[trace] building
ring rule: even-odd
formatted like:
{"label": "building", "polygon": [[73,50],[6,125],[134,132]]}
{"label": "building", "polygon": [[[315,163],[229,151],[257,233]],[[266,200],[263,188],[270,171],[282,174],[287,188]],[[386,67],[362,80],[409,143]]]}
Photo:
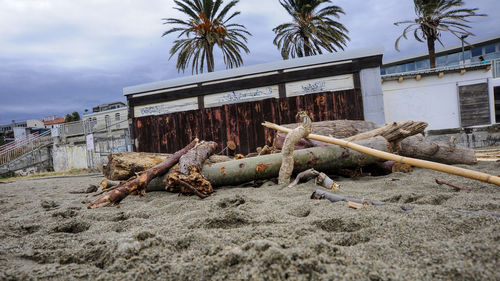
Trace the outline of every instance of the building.
{"label": "building", "polygon": [[382,92],[380,81],[380,69],[383,51],[382,47],[367,49],[306,57],[220,71],[124,88],[124,94],[127,98],[135,150],[153,152],[173,152],[183,147],[196,137],[217,142],[222,150],[230,140],[236,143],[238,153],[249,153],[259,146],[272,143],[274,133],[261,127],[263,120],[281,124],[296,122],[295,115],[299,110],[307,110],[314,121],[341,119],[367,120],[380,124],[385,123]]}
{"label": "building", "polygon": [[[420,67],[427,61],[426,56],[414,56],[398,60],[390,61],[382,66],[382,84],[386,122],[406,120],[416,120],[428,122],[427,134],[455,134],[460,138],[459,142],[468,147],[479,147],[500,143],[500,136],[495,133],[500,127],[494,124],[500,123],[500,80],[499,76],[500,56],[500,36],[473,42],[473,47],[465,47],[463,57],[461,46],[437,51],[438,67],[434,69]],[[480,55],[487,60],[483,63],[475,62]],[[473,137],[471,132],[478,132]],[[461,58],[465,58],[465,65]]]}
{"label": "building", "polygon": [[[436,62],[437,68],[456,67],[462,65],[468,65],[476,63],[479,63],[479,57],[482,56],[487,61],[492,62],[493,70],[493,74],[495,77],[500,76],[500,48],[500,35],[472,41],[471,40],[471,45],[464,44],[463,53],[461,44],[451,47],[436,51]],[[404,58],[387,61],[384,63],[381,69],[381,75],[386,75],[424,70],[430,69],[430,65],[427,53],[417,55],[411,56]]]}
{"label": "building", "polygon": [[55,117],[55,118],[47,120],[48,121],[43,121],[45,128],[50,129],[58,128],[63,124],[65,123],[65,119],[61,117]]}
{"label": "building", "polygon": [[83,114],[83,119],[86,132],[90,133],[98,131],[117,130],[124,129],[128,129],[128,108],[126,104],[122,102],[114,102],[112,103],[104,104],[93,107],[93,112]]}

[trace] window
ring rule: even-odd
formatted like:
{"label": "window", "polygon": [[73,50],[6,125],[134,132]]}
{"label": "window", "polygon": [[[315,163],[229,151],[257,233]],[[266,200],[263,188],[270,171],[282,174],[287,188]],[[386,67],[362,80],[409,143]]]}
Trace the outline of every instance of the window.
{"label": "window", "polygon": [[417,71],[418,70],[427,69],[429,68],[429,61],[427,60],[420,60],[415,62]]}
{"label": "window", "polygon": [[119,121],[120,119],[120,113],[115,113],[115,121]]}
{"label": "window", "polygon": [[385,75],[386,73],[386,72],[385,68],[381,68],[381,75]]}
{"label": "window", "polygon": [[415,63],[413,62],[409,62],[411,63],[407,63],[405,66],[407,72],[410,71],[414,71],[415,69]]}
{"label": "window", "polygon": [[481,56],[482,54],[482,47],[475,47],[477,48],[472,48],[471,51],[472,57],[474,57]]}
{"label": "window", "polygon": [[437,67],[447,66],[446,65],[447,57],[446,55],[444,56],[440,56],[436,58],[436,63]]}
{"label": "window", "polygon": [[452,53],[454,54],[449,54],[447,58],[447,65],[458,65],[461,57],[461,53]]}
{"label": "window", "polygon": [[395,73],[395,66],[390,66],[392,67],[387,67],[385,71],[386,71],[386,74],[391,74]]}
{"label": "window", "polygon": [[485,51],[485,54],[494,53],[496,51],[495,44],[492,44],[488,45],[484,47]]}
{"label": "window", "polygon": [[405,66],[404,64],[402,65],[398,65],[395,67],[395,71],[396,73],[400,73],[405,72]]}

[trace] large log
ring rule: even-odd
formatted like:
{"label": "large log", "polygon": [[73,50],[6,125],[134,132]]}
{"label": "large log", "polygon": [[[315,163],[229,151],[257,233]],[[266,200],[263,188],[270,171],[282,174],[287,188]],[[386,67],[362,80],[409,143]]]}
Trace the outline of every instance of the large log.
{"label": "large log", "polygon": [[402,140],[398,149],[400,155],[447,164],[466,164],[470,165],[478,163],[473,149],[470,149],[453,147],[442,144],[435,143],[425,139],[422,135],[415,135]]}
{"label": "large log", "polygon": [[[127,180],[131,177],[160,163],[166,159],[170,154],[141,153],[143,152],[124,152],[122,153],[113,153],[108,156],[108,162],[103,172],[105,177],[110,180],[116,181]],[[211,155],[205,162],[204,164],[209,164],[232,160],[230,157],[223,155]]]}
{"label": "large log", "polygon": [[[266,155],[203,166],[202,173],[214,186],[235,185],[255,180],[266,179],[277,177],[280,169],[282,156],[280,153]],[[381,160],[378,158],[363,154],[350,149],[343,148],[338,146],[329,146],[327,147],[316,147],[294,151],[294,172],[297,173],[312,168],[321,171],[327,172],[336,170],[340,168],[352,168],[369,165]],[[379,150],[385,151],[389,151],[386,140],[382,137],[378,137],[367,140],[356,141],[356,143]]]}
{"label": "large log", "polygon": [[108,164],[104,167],[103,172],[104,175],[107,179],[116,181],[119,180],[127,180],[138,173],[146,170],[160,163],[166,159],[170,154],[145,153],[141,152],[123,152],[119,153],[112,153],[108,155]]}
{"label": "large log", "polygon": [[137,191],[141,193],[145,192],[147,185],[152,179],[162,175],[168,171],[172,166],[176,164],[179,158],[195,146],[198,140],[196,139],[182,149],[173,154],[157,165],[143,172],[136,177],[128,181],[121,184],[116,188],[92,202],[88,203],[87,208],[97,208],[107,206],[113,204],[117,204],[131,193]]}

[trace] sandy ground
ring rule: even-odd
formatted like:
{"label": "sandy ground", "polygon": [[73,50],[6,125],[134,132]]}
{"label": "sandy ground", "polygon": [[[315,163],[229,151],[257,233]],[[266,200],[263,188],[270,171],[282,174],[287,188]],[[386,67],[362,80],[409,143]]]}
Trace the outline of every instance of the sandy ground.
{"label": "sandy ground", "polygon": [[[394,173],[387,176],[337,180],[342,188],[334,193],[355,197],[386,202],[385,206],[368,206],[358,210],[350,209],[345,204],[309,199],[316,187],[313,182],[304,183],[293,189],[267,183],[261,187],[230,187],[217,189],[217,195],[204,200],[165,192],[151,192],[144,197],[130,196],[120,206],[89,210],[85,205],[89,200],[85,195],[68,193],[100,182],[101,176],[93,176],[22,180],[0,185],[0,280],[48,279],[53,280],[87,279],[106,280],[145,280],[158,279],[181,280],[234,279],[273,280],[338,279],[359,280],[500,280],[500,187],[476,181],[417,168],[412,174]],[[459,166],[499,175],[500,162],[482,162],[473,167]],[[458,192],[447,186],[438,186],[434,181],[435,176],[473,190]],[[457,210],[479,211],[474,213],[465,213]]]}

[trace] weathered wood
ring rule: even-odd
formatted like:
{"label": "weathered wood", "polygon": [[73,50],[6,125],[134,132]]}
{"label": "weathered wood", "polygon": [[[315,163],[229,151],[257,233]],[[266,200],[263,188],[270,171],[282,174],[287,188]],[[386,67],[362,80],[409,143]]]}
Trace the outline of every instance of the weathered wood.
{"label": "weathered wood", "polygon": [[301,120],[302,122],[300,126],[294,129],[286,136],[281,153],[282,155],[282,162],[279,173],[278,182],[280,184],[289,184],[291,175],[292,175],[294,163],[293,152],[296,144],[300,139],[305,137],[311,132],[312,122],[310,118],[305,111],[301,111],[297,113],[296,118]]}
{"label": "weathered wood", "polygon": [[378,206],[385,205],[385,203],[383,202],[376,201],[362,200],[364,199],[351,198],[338,195],[322,190],[319,189],[312,193],[311,198],[312,199],[326,199],[332,202],[339,202],[343,201],[348,202],[353,202],[362,204],[367,205],[373,205]]}
{"label": "weathered wood", "polygon": [[[109,180],[127,180],[136,174],[152,167],[165,160],[170,154],[141,153],[133,152],[125,152],[123,153],[115,153],[111,156],[108,156],[109,161],[104,172],[105,177]],[[232,160],[232,158],[225,155],[211,155],[205,162],[204,164],[212,164]]]}
{"label": "weathered wood", "polygon": [[[205,142],[203,141],[182,156],[179,161],[179,171],[171,172],[167,177],[167,191],[180,192],[186,194],[197,194],[201,199],[213,193],[213,189],[211,184],[200,172],[202,166],[206,159],[214,152],[217,147],[217,143],[213,142]],[[205,196],[200,196],[201,193]]]}
{"label": "weathered wood", "polygon": [[[314,134],[309,134],[308,138],[330,143],[353,149],[362,153],[388,160],[390,160],[415,166],[425,168],[456,175],[478,180],[481,181],[495,184],[500,186],[500,177],[489,174],[447,165],[439,163],[407,157],[401,156],[356,144],[352,142]],[[288,133],[290,129],[271,123],[266,122],[262,124],[266,127]]]}
{"label": "weathered wood", "polygon": [[89,208],[95,208],[107,206],[111,204],[117,204],[132,192],[137,191],[141,193],[145,192],[145,189],[149,182],[154,178],[162,175],[168,171],[179,159],[184,154],[194,147],[199,140],[195,139],[190,144],[179,151],[171,155],[162,162],[155,166],[143,172],[135,178],[120,185],[118,188],[114,189],[101,197],[91,202],[86,206]]}
{"label": "weathered wood", "polygon": [[145,153],[141,152],[124,152],[120,153],[112,153],[108,155],[108,162],[104,168],[103,173],[106,178],[110,180],[127,180],[131,177],[138,173],[146,170],[160,163],[166,159],[170,155],[168,154]]}
{"label": "weathered wood", "polygon": [[[202,173],[214,186],[235,185],[256,180],[273,178],[278,176],[279,171],[281,164],[281,153],[267,155],[213,164],[203,166]],[[342,168],[351,168],[363,166],[375,163],[381,159],[367,155],[348,149],[336,146],[329,146],[327,147],[316,147],[294,151],[294,172],[298,173],[310,168],[326,172]],[[356,141],[356,143],[379,150],[385,151],[389,150],[386,140],[382,137],[378,137],[367,140]]]}
{"label": "weathered wood", "polygon": [[[400,155],[420,159],[446,164],[475,164],[477,162],[473,149],[458,148],[452,145],[448,146],[444,144],[435,143],[427,140],[419,133],[425,129],[427,124],[424,122],[404,121],[406,122],[398,122],[394,123],[344,139],[344,140],[349,141],[362,139],[377,135],[381,135],[391,143],[392,151],[396,152]],[[332,144],[310,139],[301,139],[295,147],[295,149],[300,149],[310,147],[327,146]],[[282,141],[282,136],[287,135],[284,133],[280,133],[276,142],[278,150]],[[313,133],[314,131],[314,122],[313,124]]]}
{"label": "weathered wood", "polygon": [[441,144],[435,143],[425,139],[422,135],[416,135],[407,138],[401,141],[399,146],[397,149],[400,155],[447,164],[465,164],[472,165],[478,163],[474,151],[475,150],[448,146]]}
{"label": "weathered wood", "polygon": [[390,142],[397,142],[410,136],[418,134],[423,133],[428,124],[424,122],[418,121],[410,121],[395,122],[385,125],[379,128],[352,136],[345,139],[347,141],[352,141],[357,140],[366,139],[377,136],[382,136]]}
{"label": "weathered wood", "polygon": [[[328,136],[332,136],[336,138],[345,138],[349,137],[365,132],[377,129],[377,125],[373,122],[360,120],[330,120],[326,121],[312,122],[312,131],[316,134],[324,135]],[[284,124],[283,127],[291,129],[298,127],[300,123]]]}
{"label": "weathered wood", "polygon": [[315,178],[315,183],[327,189],[333,190],[337,190],[339,187],[339,185],[325,174],[326,173],[319,172],[311,168],[298,174],[297,175],[294,181],[288,185],[289,188],[294,187],[302,180],[308,180],[312,178]]}

